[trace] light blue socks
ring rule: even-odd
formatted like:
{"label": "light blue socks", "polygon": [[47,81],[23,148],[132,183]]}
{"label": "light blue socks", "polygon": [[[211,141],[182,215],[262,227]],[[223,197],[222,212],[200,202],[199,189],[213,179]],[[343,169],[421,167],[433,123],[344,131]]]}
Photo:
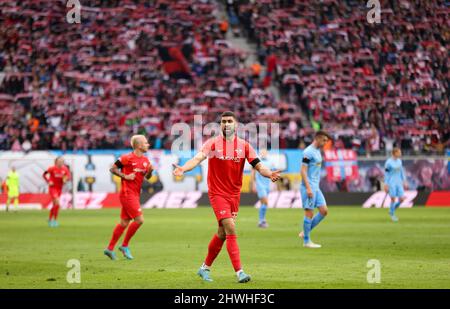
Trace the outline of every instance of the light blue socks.
{"label": "light blue socks", "polygon": [[259,222],[261,223],[265,221],[266,214],[267,210],[267,205],[265,204],[261,204],[259,211]]}
{"label": "light blue socks", "polygon": [[320,211],[319,213],[318,213],[313,217],[311,226],[311,230],[319,224],[325,217],[321,215]]}
{"label": "light blue socks", "polygon": [[310,235],[313,219],[307,218],[309,217],[304,217],[303,225],[304,239],[304,243],[308,243],[310,240]]}

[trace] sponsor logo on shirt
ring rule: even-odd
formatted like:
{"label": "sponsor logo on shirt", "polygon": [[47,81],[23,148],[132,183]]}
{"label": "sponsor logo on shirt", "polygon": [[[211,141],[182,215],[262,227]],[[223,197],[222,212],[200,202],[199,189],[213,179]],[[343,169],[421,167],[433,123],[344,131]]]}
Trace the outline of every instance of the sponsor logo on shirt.
{"label": "sponsor logo on shirt", "polygon": [[216,149],[214,158],[215,157],[221,160],[231,160],[237,163],[239,163],[242,157],[242,150],[240,149],[236,149],[237,157],[233,156],[224,156],[222,152],[224,150],[222,149]]}
{"label": "sponsor logo on shirt", "polygon": [[220,156],[219,159],[222,160],[231,160],[235,162],[235,163],[239,163],[240,162],[240,158],[239,157],[225,156]]}
{"label": "sponsor logo on shirt", "polygon": [[146,170],[145,169],[135,168],[134,167],[133,172],[142,173],[146,173]]}

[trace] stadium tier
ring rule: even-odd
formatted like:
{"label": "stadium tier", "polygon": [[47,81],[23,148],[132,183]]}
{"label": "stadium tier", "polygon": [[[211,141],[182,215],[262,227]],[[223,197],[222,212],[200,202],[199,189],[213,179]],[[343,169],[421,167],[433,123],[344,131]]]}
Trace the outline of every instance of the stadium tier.
{"label": "stadium tier", "polygon": [[[242,122],[275,122],[281,125],[280,148],[303,148],[311,141],[310,134],[319,128],[332,129],[336,148],[354,149],[360,154],[384,153],[397,144],[406,153],[442,153],[449,144],[450,135],[448,50],[449,40],[448,1],[388,1],[382,5],[382,23],[366,23],[367,8],[364,1],[224,1],[220,3],[209,1],[82,1],[81,24],[70,24],[66,20],[67,9],[63,1],[25,0],[21,1],[1,1],[0,9],[0,150],[47,150],[119,149],[128,146],[128,137],[135,132],[148,135],[153,149],[170,149],[173,140],[170,129],[174,123],[186,122],[193,126],[194,114],[201,114],[205,123],[215,120],[217,113],[226,110],[234,110]],[[252,55],[231,42],[233,37],[243,37],[256,44],[255,52],[258,63],[248,63]]]}

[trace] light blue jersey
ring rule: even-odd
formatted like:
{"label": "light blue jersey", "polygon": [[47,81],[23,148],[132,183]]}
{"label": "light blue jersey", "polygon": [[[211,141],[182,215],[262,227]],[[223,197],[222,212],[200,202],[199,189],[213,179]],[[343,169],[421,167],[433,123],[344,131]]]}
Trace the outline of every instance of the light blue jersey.
{"label": "light blue jersey", "polygon": [[404,195],[403,184],[405,181],[405,177],[404,173],[401,159],[389,158],[385,164],[385,182],[389,188],[389,195],[392,197],[401,197]]}
{"label": "light blue jersey", "polygon": [[308,181],[311,188],[313,192],[313,198],[308,198],[306,191],[306,187],[303,180],[301,183],[301,187],[300,189],[302,200],[303,208],[312,209],[318,207],[325,206],[326,202],[324,197],[319,187],[321,167],[322,163],[322,156],[320,150],[311,144],[304,150],[303,155],[302,165],[306,165],[308,167],[307,176]]}
{"label": "light blue jersey", "polygon": [[[308,166],[307,178],[312,190],[318,189],[320,180],[320,174],[322,162],[322,158],[320,150],[311,144],[304,150],[303,154],[303,158],[302,165]],[[304,182],[302,180],[302,186],[304,186]]]}
{"label": "light blue jersey", "polygon": [[[257,189],[258,198],[267,197],[268,197],[269,192],[270,188],[270,182],[271,182],[270,178],[265,177],[260,174],[261,173],[256,173],[255,175],[256,191]],[[266,158],[262,159],[261,157],[261,163],[265,166],[271,170],[274,168],[273,163],[269,160]]]}

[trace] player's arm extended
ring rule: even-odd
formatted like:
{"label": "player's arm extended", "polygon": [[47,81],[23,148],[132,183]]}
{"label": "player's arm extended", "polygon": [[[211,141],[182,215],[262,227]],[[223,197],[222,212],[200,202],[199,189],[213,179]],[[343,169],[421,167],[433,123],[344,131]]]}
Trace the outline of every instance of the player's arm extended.
{"label": "player's arm extended", "polygon": [[205,160],[207,156],[202,152],[198,152],[193,158],[189,160],[182,166],[181,166],[174,164],[172,165],[175,167],[174,174],[176,176],[180,176],[184,173],[193,169],[197,166],[204,160]]}
{"label": "player's arm extended", "polygon": [[277,181],[280,177],[280,170],[272,171],[267,167],[260,162],[253,167],[261,174],[261,175],[267,178],[270,178],[273,182]]}

